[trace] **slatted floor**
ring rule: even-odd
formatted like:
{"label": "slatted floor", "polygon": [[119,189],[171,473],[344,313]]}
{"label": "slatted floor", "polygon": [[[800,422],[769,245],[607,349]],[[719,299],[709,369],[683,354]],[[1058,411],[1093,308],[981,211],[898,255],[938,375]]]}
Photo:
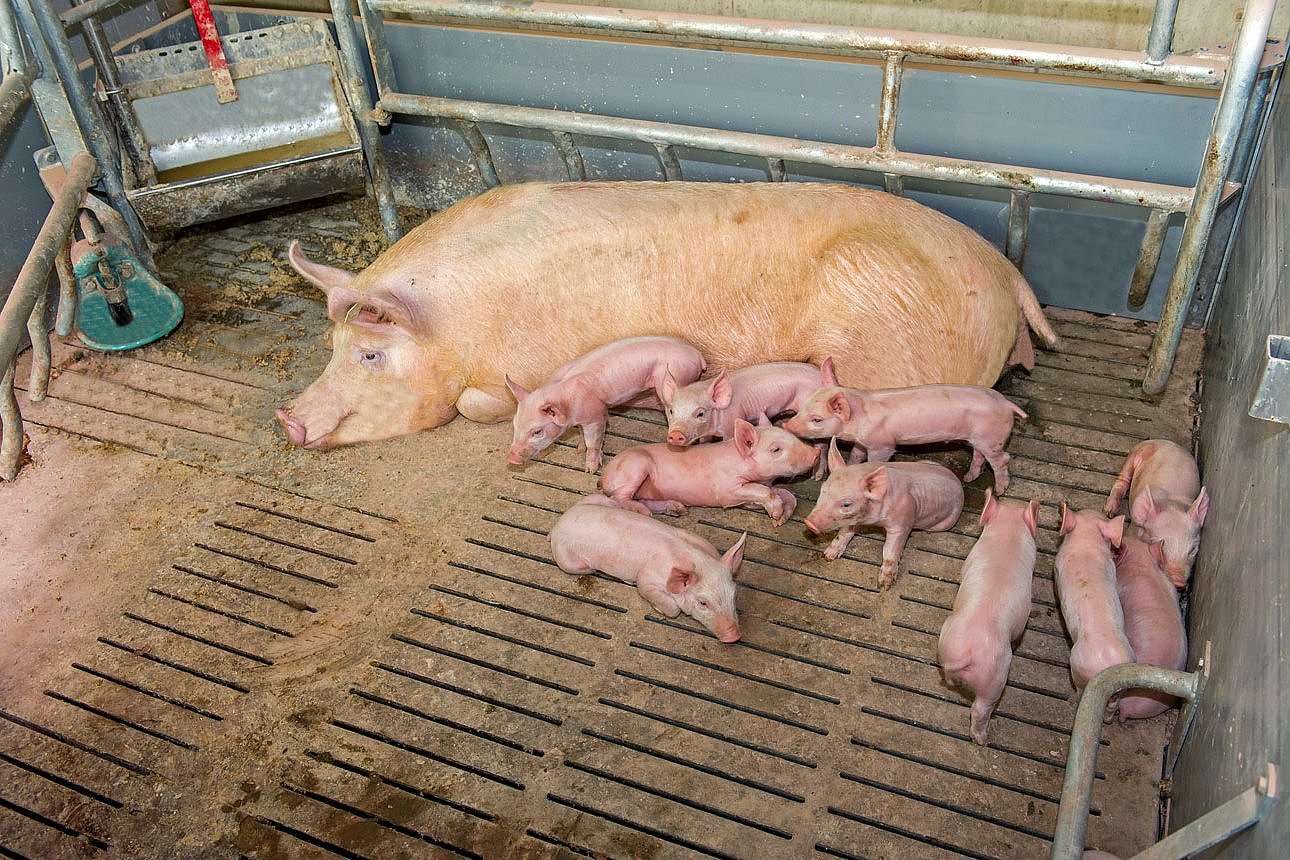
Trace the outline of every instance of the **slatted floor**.
{"label": "slatted floor", "polygon": [[[334,242],[372,225],[371,212],[348,204],[189,236],[166,260],[191,312],[176,340],[127,357],[105,359],[62,348],[50,400],[29,407],[37,463],[23,481],[41,482],[42,427],[99,443],[59,447],[75,457],[163,458],[157,493],[200,495],[198,514],[172,525],[174,547],[140,570],[122,558],[87,560],[119,568],[125,604],[53,659],[0,682],[0,857],[355,857],[444,856],[1031,858],[1045,855],[1052,834],[1074,704],[1051,576],[1059,501],[1099,507],[1126,452],[1142,437],[1189,438],[1199,340],[1185,339],[1181,372],[1162,403],[1140,401],[1133,388],[1151,331],[1141,323],[1054,312],[1067,348],[1001,388],[1031,413],[1014,434],[1011,497],[1043,500],[1033,611],[985,750],[969,742],[967,701],[943,685],[935,661],[936,635],[953,601],[959,568],[972,543],[987,476],[969,487],[964,517],[951,532],[911,538],[901,578],[888,594],[875,589],[881,537],[860,535],[836,562],[802,526],[818,485],[798,481],[799,513],[778,530],[762,512],[694,510],[679,521],[722,548],[749,532],[739,598],[743,641],[722,646],[691,622],[657,617],[629,586],[603,577],[569,577],[553,565],[545,535],[561,511],[595,486],[570,443],[518,472],[501,464],[510,429],[469,426],[321,455],[289,449],[275,436],[270,414],[281,392],[304,384],[326,359],[319,339],[322,308],[269,252],[311,219],[335,223]],[[1088,843],[1127,855],[1154,838],[1167,718],[1104,731]],[[663,436],[658,415],[636,411],[612,420],[606,453]],[[968,457],[955,451],[942,457],[961,473]]]}

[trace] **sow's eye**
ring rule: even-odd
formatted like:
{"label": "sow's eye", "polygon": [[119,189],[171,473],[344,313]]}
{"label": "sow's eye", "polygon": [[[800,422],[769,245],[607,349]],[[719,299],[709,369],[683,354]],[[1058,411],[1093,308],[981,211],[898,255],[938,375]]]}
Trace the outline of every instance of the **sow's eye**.
{"label": "sow's eye", "polygon": [[378,350],[360,350],[357,354],[359,363],[365,367],[373,370],[380,369],[384,366],[385,358],[384,353]]}

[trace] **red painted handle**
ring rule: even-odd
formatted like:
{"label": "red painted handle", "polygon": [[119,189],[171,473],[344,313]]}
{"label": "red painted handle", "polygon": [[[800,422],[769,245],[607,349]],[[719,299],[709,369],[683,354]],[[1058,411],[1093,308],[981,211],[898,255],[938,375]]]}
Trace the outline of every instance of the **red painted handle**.
{"label": "red painted handle", "polygon": [[228,64],[208,0],[189,0],[195,24],[199,34],[212,72],[217,98],[220,103],[227,103],[238,100],[238,94],[229,70]]}

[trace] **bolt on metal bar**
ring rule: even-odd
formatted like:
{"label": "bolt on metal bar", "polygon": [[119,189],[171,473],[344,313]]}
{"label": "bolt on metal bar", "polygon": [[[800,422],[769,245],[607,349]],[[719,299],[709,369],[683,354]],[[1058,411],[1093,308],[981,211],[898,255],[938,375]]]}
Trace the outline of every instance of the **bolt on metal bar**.
{"label": "bolt on metal bar", "polygon": [[784,160],[779,158],[767,158],[768,174],[771,181],[780,182],[786,181],[787,174]]}
{"label": "bolt on metal bar", "polygon": [[492,188],[501,184],[490,148],[486,139],[475,122],[471,121],[460,122],[461,132],[467,145],[475,159],[482,179],[487,187]]}
{"label": "bolt on metal bar", "polygon": [[894,140],[896,132],[900,87],[903,70],[903,54],[891,50],[885,54],[881,90],[880,109],[877,125],[875,152],[879,157],[885,157],[895,152]]}
{"label": "bolt on metal bar", "polygon": [[329,0],[337,38],[343,79],[342,83],[357,125],[367,167],[368,176],[386,235],[390,242],[396,242],[403,234],[403,227],[396,207],[378,127],[373,118],[372,102],[359,66],[361,54],[347,0]]}
{"label": "bolt on metal bar", "polygon": [[1179,0],[1157,0],[1154,10],[1152,23],[1148,36],[1146,51],[1146,62],[1153,64],[1161,64],[1171,51]]}
{"label": "bolt on metal bar", "polygon": [[1232,55],[1232,64],[1220,94],[1193,199],[1183,231],[1178,257],[1158,327],[1154,336],[1143,381],[1143,392],[1148,395],[1159,395],[1165,388],[1195,288],[1197,279],[1247,106],[1261,62],[1274,4],[1265,0],[1252,0],[1247,5]]}
{"label": "bolt on metal bar", "polygon": [[119,162],[103,126],[102,118],[77,67],[62,23],[46,0],[16,0],[18,16],[34,39],[43,38],[59,76],[82,137],[98,164],[104,188],[113,207],[122,216],[130,242],[136,255],[148,269],[156,270],[142,223],[126,196]]}
{"label": "bolt on metal bar", "polygon": [[886,158],[876,157],[872,148],[642,120],[397,93],[392,93],[381,100],[381,106],[395,114],[438,117],[468,122],[480,122],[597,137],[645,142],[842,168],[859,169],[922,179],[963,183],[1184,212],[1193,197],[1191,188],[927,155],[897,152]]}
{"label": "bolt on metal bar", "polygon": [[1169,213],[1163,210],[1149,209],[1146,230],[1140,248],[1139,256],[1132,276],[1127,298],[1127,307],[1132,310],[1139,310],[1144,306],[1150,286],[1156,273],[1167,230]]}
{"label": "bolt on metal bar", "polygon": [[89,0],[89,2],[76,6],[61,13],[59,17],[65,27],[70,27],[79,22],[100,14],[120,4],[126,0]]}
{"label": "bolt on metal bar", "polygon": [[150,185],[156,182],[156,172],[150,156],[150,149],[134,111],[132,104],[126,96],[110,42],[100,22],[92,16],[83,21],[82,27],[89,50],[102,81],[104,94],[118,127],[123,133],[124,150],[132,165],[134,175],[142,184]]}
{"label": "bolt on metal bar", "polygon": [[664,179],[668,181],[679,181],[683,179],[681,168],[676,153],[669,144],[654,144],[663,171]]}
{"label": "bolt on metal bar", "polygon": [[1228,64],[1225,58],[1169,56],[1159,63],[1149,62],[1143,53],[1068,46],[838,26],[544,3],[466,2],[443,0],[370,0],[378,11],[434,22],[483,22],[568,31],[706,40],[726,44],[793,49],[822,49],[834,54],[869,55],[894,51],[917,57],[960,63],[988,64],[1061,73],[1090,74],[1112,78],[1210,88],[1218,87]]}
{"label": "bolt on metal bar", "polygon": [[1014,189],[1010,197],[1008,229],[1006,243],[1006,255],[1018,270],[1022,268],[1028,245],[1028,229],[1030,217],[1030,193]]}
{"label": "bolt on metal bar", "polygon": [[1113,696],[1126,689],[1147,689],[1162,692],[1190,702],[1197,697],[1200,674],[1168,669],[1139,663],[1130,663],[1109,667],[1094,677],[1085,688],[1078,704],[1068,749],[1064,782],[1050,860],[1079,860],[1083,852],[1089,805],[1092,795],[1094,770],[1103,720],[1108,703]]}
{"label": "bolt on metal bar", "polygon": [[1132,860],[1174,860],[1193,856],[1260,822],[1271,809],[1279,793],[1277,765],[1269,762],[1265,766],[1265,772],[1258,779],[1255,785],[1133,856]]}
{"label": "bolt on metal bar", "polygon": [[[89,153],[81,153],[74,158],[65,183],[55,198],[27,257],[0,312],[0,367],[4,368],[4,382],[0,400],[11,399],[15,359],[22,334],[26,331],[38,302],[45,295],[49,276],[56,259],[63,249],[66,238],[97,168],[96,160]],[[0,442],[0,479],[11,480],[16,476],[21,452],[21,420],[15,400],[11,409],[6,405],[1,411],[3,442]]]}
{"label": "bolt on metal bar", "polygon": [[574,141],[571,135],[557,131],[552,133],[555,145],[564,162],[567,176],[570,181],[585,181],[586,177],[585,164],[579,148]]}
{"label": "bolt on metal bar", "polygon": [[[397,82],[384,25],[384,20],[371,6],[369,0],[357,0],[369,55],[378,99],[387,93],[397,91]],[[374,111],[373,119],[380,125],[388,126],[392,120],[390,113],[378,110]]]}

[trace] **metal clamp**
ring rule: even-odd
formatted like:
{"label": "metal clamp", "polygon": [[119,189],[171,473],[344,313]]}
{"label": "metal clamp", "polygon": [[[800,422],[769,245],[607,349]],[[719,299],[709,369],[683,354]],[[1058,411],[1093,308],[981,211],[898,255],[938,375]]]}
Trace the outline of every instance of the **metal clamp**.
{"label": "metal clamp", "polygon": [[1290,336],[1273,334],[1267,337],[1263,366],[1259,378],[1259,382],[1248,414],[1255,418],[1283,423],[1290,423]]}

